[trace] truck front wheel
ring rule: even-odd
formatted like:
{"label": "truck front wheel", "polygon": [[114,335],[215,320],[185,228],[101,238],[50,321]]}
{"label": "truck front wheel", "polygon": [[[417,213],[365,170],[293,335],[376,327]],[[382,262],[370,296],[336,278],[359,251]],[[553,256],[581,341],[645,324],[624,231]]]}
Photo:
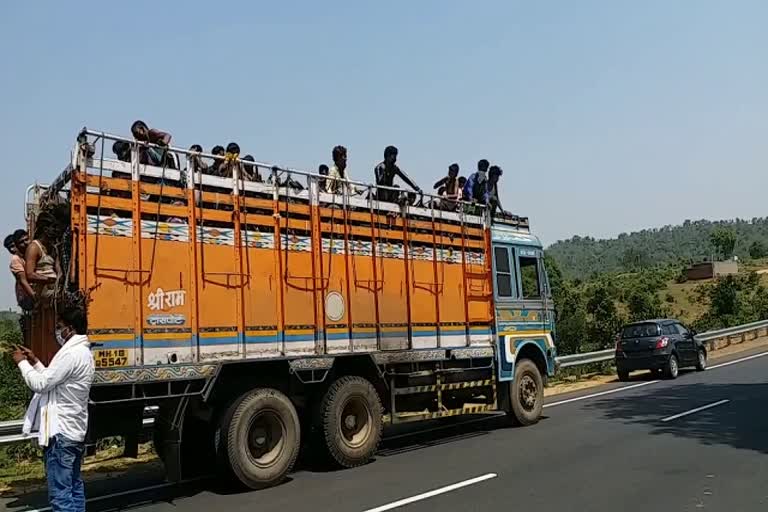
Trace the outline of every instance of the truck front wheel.
{"label": "truck front wheel", "polygon": [[534,362],[529,359],[524,359],[516,361],[514,378],[510,385],[510,408],[508,414],[514,423],[524,426],[532,425],[539,421],[543,406],[543,381],[540,371]]}
{"label": "truck front wheel", "polygon": [[291,400],[284,394],[274,389],[262,388],[248,392],[232,405],[222,420],[217,436],[220,456],[224,457],[226,465],[243,485],[253,490],[272,486],[281,482],[293,468],[299,453],[300,439],[300,426],[298,414]]}
{"label": "truck front wheel", "polygon": [[377,391],[369,381],[361,377],[349,376],[336,380],[327,391],[316,414],[316,425],[322,439],[325,450],[333,462],[342,467],[349,468],[364,464],[372,458],[378,447],[382,433],[382,405]]}

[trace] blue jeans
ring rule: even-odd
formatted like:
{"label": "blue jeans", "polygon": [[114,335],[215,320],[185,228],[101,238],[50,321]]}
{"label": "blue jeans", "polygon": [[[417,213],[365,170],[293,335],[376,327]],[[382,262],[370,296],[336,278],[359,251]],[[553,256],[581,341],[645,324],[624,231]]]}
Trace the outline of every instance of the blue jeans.
{"label": "blue jeans", "polygon": [[81,468],[84,450],[84,443],[72,441],[59,434],[49,440],[49,444],[44,451],[44,457],[48,486],[48,494],[52,512],[85,512],[85,498],[84,485],[81,475]]}

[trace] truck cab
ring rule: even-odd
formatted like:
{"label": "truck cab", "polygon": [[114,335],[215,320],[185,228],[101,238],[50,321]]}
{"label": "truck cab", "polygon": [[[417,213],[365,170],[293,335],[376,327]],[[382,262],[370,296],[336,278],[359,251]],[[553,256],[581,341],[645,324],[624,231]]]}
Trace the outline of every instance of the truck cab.
{"label": "truck cab", "polygon": [[498,342],[499,381],[514,379],[515,358],[521,354],[529,354],[539,363],[542,376],[554,375],[556,351],[554,340],[554,306],[543,258],[542,244],[536,236],[510,223],[495,221],[491,228],[491,238],[493,258],[494,312]]}

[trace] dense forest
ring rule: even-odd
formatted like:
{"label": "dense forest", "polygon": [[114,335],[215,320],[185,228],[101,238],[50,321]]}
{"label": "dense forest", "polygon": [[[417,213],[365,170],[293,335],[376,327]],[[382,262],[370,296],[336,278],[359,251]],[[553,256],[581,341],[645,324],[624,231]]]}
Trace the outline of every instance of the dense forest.
{"label": "dense forest", "polygon": [[557,262],[564,276],[568,278],[585,279],[601,273],[618,273],[671,265],[683,265],[716,257],[724,256],[712,242],[713,234],[720,232],[729,232],[735,235],[735,245],[730,252],[741,259],[765,257],[768,244],[768,217],[749,220],[736,219],[723,221],[687,220],[682,225],[648,229],[628,234],[623,233],[614,239],[599,239],[578,236],[552,244],[546,251]]}

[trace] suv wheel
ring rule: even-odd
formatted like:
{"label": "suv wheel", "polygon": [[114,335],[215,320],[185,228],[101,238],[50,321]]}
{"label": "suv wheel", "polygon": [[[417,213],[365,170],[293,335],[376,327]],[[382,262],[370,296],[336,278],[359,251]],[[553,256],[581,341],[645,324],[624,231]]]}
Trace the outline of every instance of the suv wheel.
{"label": "suv wheel", "polygon": [[707,356],[704,350],[699,350],[698,353],[696,368],[697,371],[703,371],[706,369],[707,365]]}
{"label": "suv wheel", "polygon": [[679,373],[679,364],[677,356],[673,353],[669,358],[666,366],[664,370],[665,377],[669,379],[676,379]]}

